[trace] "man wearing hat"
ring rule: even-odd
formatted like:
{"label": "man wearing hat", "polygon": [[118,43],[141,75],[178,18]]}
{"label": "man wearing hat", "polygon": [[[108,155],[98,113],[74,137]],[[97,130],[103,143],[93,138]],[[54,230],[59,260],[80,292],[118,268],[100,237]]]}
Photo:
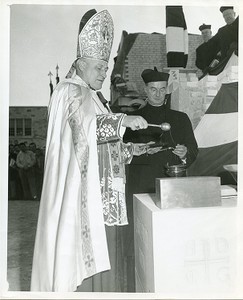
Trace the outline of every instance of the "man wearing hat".
{"label": "man wearing hat", "polygon": [[[127,241],[125,243],[127,255],[131,262],[127,265],[132,265],[134,256],[133,241],[133,209],[132,205],[133,194],[140,193],[155,193],[155,178],[166,177],[166,165],[185,164],[189,166],[196,158],[198,151],[197,143],[195,139],[191,123],[188,117],[185,113],[173,110],[167,107],[166,102],[166,96],[169,74],[158,71],[156,67],[153,69],[147,69],[142,72],[141,76],[145,84],[145,92],[147,96],[146,100],[147,104],[142,108],[132,113],[142,116],[148,123],[157,125],[164,124],[163,128],[149,126],[148,128],[134,132],[128,129],[123,137],[126,142],[141,143],[146,143],[148,148],[147,153],[133,158],[131,164],[127,166],[128,172],[126,188],[127,190],[127,201],[129,226],[124,228]],[[132,273],[133,267],[128,273],[129,282],[133,281]]]}
{"label": "man wearing hat", "polygon": [[231,55],[233,51],[238,51],[238,35],[239,21],[239,17],[235,18],[235,14],[233,6],[221,6],[220,10],[226,23],[226,25],[225,26],[220,28],[214,38],[218,44],[219,49],[221,53],[221,60],[222,60],[229,55]]}
{"label": "man wearing hat", "polygon": [[200,29],[203,40],[204,43],[208,42],[208,41],[212,36],[211,25],[207,25],[203,23],[200,27],[199,25],[199,31]]}
{"label": "man wearing hat", "polygon": [[203,25],[199,26],[199,30],[201,31],[201,35],[203,39],[203,43],[196,49],[196,63],[195,63],[198,68],[203,71],[204,69],[208,67],[213,60],[214,58],[214,54],[210,49],[208,46],[207,42],[211,39],[212,36],[211,25],[201,24]]}
{"label": "man wearing hat", "polygon": [[211,38],[208,43],[210,50],[214,52],[215,56],[219,51],[220,53],[219,65],[217,67],[219,73],[224,67],[234,52],[238,56],[238,35],[239,21],[239,17],[235,18],[235,14],[233,6],[221,6],[220,10],[226,23],[227,24],[219,29],[216,35]]}
{"label": "man wearing hat", "polygon": [[[147,123],[141,116],[129,116],[111,113],[106,103],[102,103],[96,92],[102,87],[103,82],[106,77],[107,67],[113,40],[113,21],[108,11],[104,10],[98,13],[94,10],[90,10],[82,18],[79,29],[77,57],[66,79],[59,83],[53,92],[48,111],[49,120],[46,147],[45,169],[34,251],[31,285],[31,291],[49,291],[64,292],[75,291],[85,279],[114,267],[110,261],[108,250],[109,236],[115,236],[114,225],[127,225],[125,195],[124,162],[129,162],[134,154],[140,154],[135,150],[140,148],[121,142],[126,126],[134,130],[147,128]],[[112,285],[117,278],[113,271],[112,277],[104,278],[104,282],[115,279],[110,283],[111,287],[103,290],[102,285],[94,291],[116,291]],[[91,287],[96,284],[91,281]]]}

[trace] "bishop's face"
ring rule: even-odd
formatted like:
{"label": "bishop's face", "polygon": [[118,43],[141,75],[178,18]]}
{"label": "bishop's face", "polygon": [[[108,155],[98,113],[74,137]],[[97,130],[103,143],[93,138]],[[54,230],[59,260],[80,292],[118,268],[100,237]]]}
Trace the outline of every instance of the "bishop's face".
{"label": "bishop's face", "polygon": [[147,95],[149,103],[154,106],[160,106],[164,104],[166,92],[167,90],[167,81],[161,81],[157,82],[149,82],[145,87],[145,91]]}
{"label": "bishop's face", "polygon": [[97,90],[101,89],[102,86],[105,79],[107,75],[106,74],[108,69],[108,65],[107,62],[99,60],[87,59],[85,59],[85,64],[83,70],[82,78],[92,89]]}

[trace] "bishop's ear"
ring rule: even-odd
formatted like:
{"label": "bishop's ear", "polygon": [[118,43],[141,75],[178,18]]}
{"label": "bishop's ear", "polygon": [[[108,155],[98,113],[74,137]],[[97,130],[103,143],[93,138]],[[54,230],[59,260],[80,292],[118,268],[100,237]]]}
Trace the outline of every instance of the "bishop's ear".
{"label": "bishop's ear", "polygon": [[84,71],[86,67],[86,62],[82,59],[78,59],[77,61],[77,65],[78,69],[82,72],[84,72]]}

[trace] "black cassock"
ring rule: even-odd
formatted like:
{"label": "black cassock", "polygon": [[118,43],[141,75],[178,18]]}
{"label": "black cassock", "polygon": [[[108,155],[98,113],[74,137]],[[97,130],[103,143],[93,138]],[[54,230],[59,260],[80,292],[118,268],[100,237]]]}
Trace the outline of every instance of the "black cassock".
{"label": "black cassock", "polygon": [[[145,118],[148,123],[159,124],[166,122],[170,124],[172,130],[164,132],[159,128],[153,127],[149,127],[143,130],[134,131],[127,129],[123,140],[126,142],[130,141],[134,143],[147,143],[151,141],[164,144],[164,148],[169,147],[174,147],[178,144],[185,145],[188,150],[186,158],[188,166],[194,161],[197,155],[198,151],[197,143],[195,139],[191,123],[188,117],[185,113],[169,109],[164,106],[157,107],[147,104],[145,107],[130,114],[139,115]],[[172,150],[166,150],[152,155],[146,154],[139,156],[134,156],[132,162],[128,166],[127,183],[126,185],[129,196],[135,193],[155,193],[155,178],[160,177],[166,177],[165,168],[166,164],[172,165],[182,163],[179,157],[172,153]]]}
{"label": "black cassock", "polygon": [[[124,254],[127,258],[127,265],[128,291],[130,292],[134,291],[129,285],[134,286],[135,279],[134,268],[134,241],[133,198],[133,194],[140,193],[155,193],[155,178],[166,177],[165,168],[165,164],[180,164],[181,162],[180,158],[172,153],[172,150],[167,150],[151,155],[146,154],[139,156],[134,156],[131,164],[126,166],[126,175],[127,179],[126,186],[126,196],[127,212],[129,225],[123,227],[124,250]],[[177,144],[182,144],[186,145],[188,149],[187,158],[187,164],[190,165],[196,158],[198,150],[191,123],[187,115],[184,113],[172,110],[164,106],[156,107],[147,104],[145,107],[129,114],[134,115],[139,115],[145,118],[148,123],[159,124],[167,121],[171,126],[170,132],[163,132],[160,128],[152,127],[142,130],[134,131],[127,129],[123,140],[127,142],[131,141],[135,143],[146,143],[153,141],[160,144],[164,144],[164,147],[172,146],[173,148]]]}
{"label": "black cassock", "polygon": [[[127,212],[129,225],[123,227],[124,253],[127,263],[128,292],[134,292],[135,279],[134,268],[134,236],[133,203],[133,194],[140,193],[155,193],[155,177],[165,177],[165,166],[167,163],[172,164],[176,164],[181,163],[180,159],[172,153],[172,150],[168,150],[151,155],[134,156],[131,164],[126,166],[126,175],[127,179],[126,186],[126,196]],[[133,131],[127,128],[124,138],[126,142],[131,141],[135,143],[146,143],[153,141],[160,144],[164,144],[164,147],[172,146],[173,148],[177,144],[182,144],[186,145],[188,149],[187,158],[187,164],[190,165],[196,158],[198,150],[191,123],[187,115],[184,113],[172,110],[164,106],[156,107],[147,104],[144,108],[127,114],[144,116],[148,123],[159,124],[167,121],[171,126],[171,132],[163,132],[160,128],[150,127],[144,130]]]}
{"label": "black cassock", "polygon": [[196,63],[195,63],[198,68],[203,71],[204,70],[206,69],[217,56],[217,48],[216,51],[214,46],[213,44],[210,48],[210,44],[207,42],[202,44],[196,49]]}
{"label": "black cassock", "polygon": [[216,35],[212,37],[209,41],[210,47],[212,47],[216,53],[217,52],[220,51],[221,53],[221,60],[222,60],[229,55],[231,55],[232,51],[238,50],[238,35],[239,21],[239,17],[237,17],[234,21],[234,22],[229,25],[226,25],[220,28],[219,29]]}
{"label": "black cassock", "polygon": [[[233,23],[229,25],[226,25],[220,28],[219,29],[216,35],[211,38],[208,42],[201,45],[196,49],[196,66],[200,69],[206,74],[207,73],[211,75],[216,75],[223,71],[224,68],[231,56],[233,52],[238,56],[238,37],[239,17],[237,17]],[[210,63],[212,62],[214,58],[219,59],[219,64],[214,67],[209,67]]]}

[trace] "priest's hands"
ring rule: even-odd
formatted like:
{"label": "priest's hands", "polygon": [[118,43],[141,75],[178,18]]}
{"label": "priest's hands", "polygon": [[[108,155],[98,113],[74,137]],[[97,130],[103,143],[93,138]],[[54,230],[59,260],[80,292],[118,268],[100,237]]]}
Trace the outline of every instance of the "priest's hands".
{"label": "priest's hands", "polygon": [[151,141],[147,143],[147,149],[146,153],[150,155],[154,154],[160,151],[163,147],[155,147],[151,148],[148,146],[156,143],[152,141]]}
{"label": "priest's hands", "polygon": [[156,143],[154,142],[150,141],[152,142],[146,143],[135,143],[133,144],[134,150],[133,155],[138,156],[139,156],[146,153],[147,154],[151,155],[156,153],[160,151],[163,147],[158,147],[150,148],[149,145]]}
{"label": "priest's hands", "polygon": [[136,130],[145,129],[148,127],[148,123],[147,122],[143,117],[139,116],[132,115],[128,116],[124,116],[122,124],[123,127],[128,127],[132,129],[132,130]]}
{"label": "priest's hands", "polygon": [[187,147],[185,145],[181,145],[177,144],[175,148],[172,152],[176,155],[180,157],[181,159],[185,158],[186,155],[188,150],[187,151]]}

